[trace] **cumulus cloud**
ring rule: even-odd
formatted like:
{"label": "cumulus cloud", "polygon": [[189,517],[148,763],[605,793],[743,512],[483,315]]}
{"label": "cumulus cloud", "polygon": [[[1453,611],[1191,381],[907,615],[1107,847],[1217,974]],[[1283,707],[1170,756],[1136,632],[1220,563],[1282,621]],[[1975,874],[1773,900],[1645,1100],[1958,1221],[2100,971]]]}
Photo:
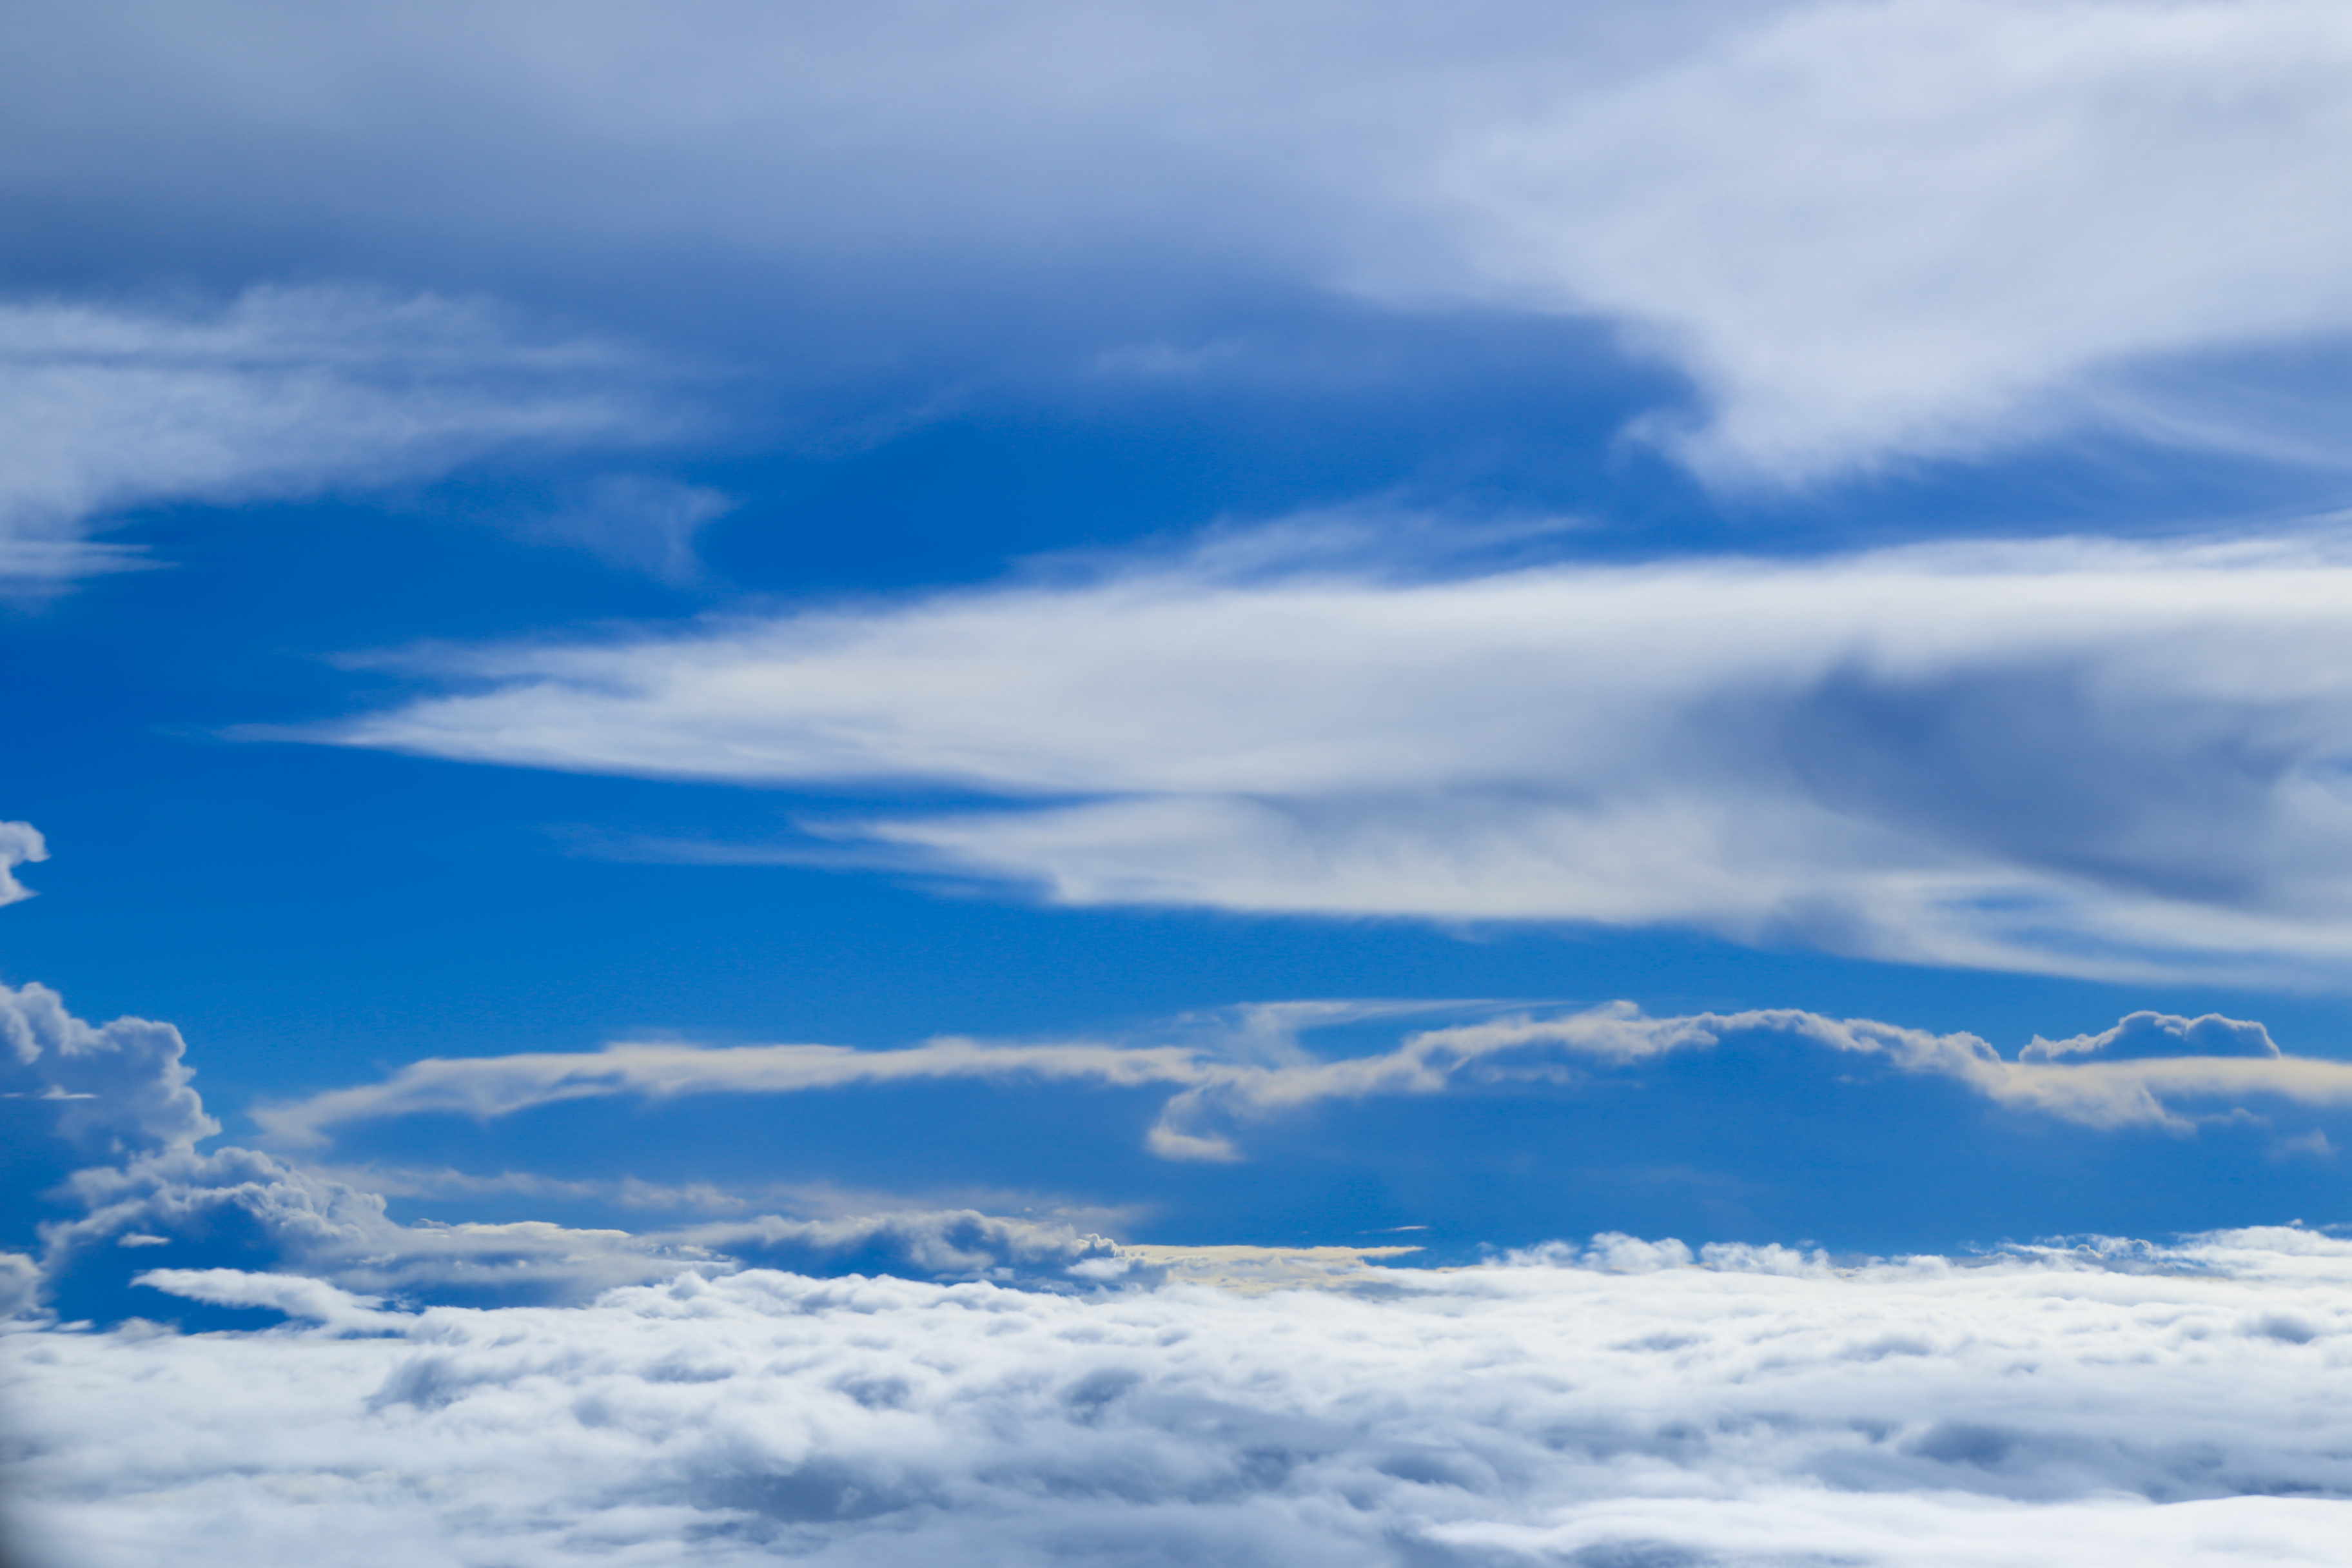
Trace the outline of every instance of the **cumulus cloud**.
{"label": "cumulus cloud", "polygon": [[530,341],[484,308],[426,296],[398,298],[336,289],[257,288],[221,308],[184,310],[21,300],[0,305],[0,426],[7,431],[0,488],[0,586],[34,587],[139,562],[134,551],[90,537],[124,512],[146,505],[285,499],[437,477],[465,462],[520,448],[568,447],[588,439],[633,445],[677,419],[619,384],[628,363],[615,350],[590,342]]}
{"label": "cumulus cloud", "polygon": [[1233,324],[1197,300],[1308,286],[1421,306],[1465,301],[1620,321],[1634,347],[1686,373],[1706,403],[1690,422],[1649,421],[1670,447],[1719,479],[1800,481],[1908,454],[1960,455],[2084,420],[2330,464],[2339,373],[2299,392],[2293,369],[2211,365],[2217,353],[2339,340],[2352,325],[2352,227],[2334,193],[2351,144],[2352,25],[2326,0],[1846,0],[1734,5],[1702,0],[1634,7],[1106,5],[1005,0],[942,18],[917,0],[824,14],[719,1],[660,21],[619,5],[420,5],[371,16],[303,17],[250,0],[190,18],[157,4],[87,18],[35,13],[0,35],[11,134],[56,155],[0,173],[0,190],[136,267],[184,268],[192,230],[216,266],[256,274],[500,276],[627,314],[719,298],[730,334],[799,293],[865,300],[842,360],[870,363],[967,332],[973,315],[1016,320],[1023,346],[1091,367],[1195,364]]}
{"label": "cumulus cloud", "polygon": [[1964,544],[1795,561],[1687,559],[1629,567],[1556,566],[1414,583],[1335,572],[1237,576],[1211,560],[1143,566],[1075,584],[1025,584],[883,605],[723,621],[626,639],[437,651],[409,664],[465,689],[312,733],[342,743],[510,765],[805,787],[882,783],[996,795],[996,809],[884,814],[816,831],[940,871],[1028,882],[1066,904],[1161,904],[1265,911],[1679,925],[1894,960],[2123,978],[2177,973],[2327,980],[2352,949],[2352,809],[2341,782],[2352,729],[2343,603],[2352,578],[2334,533],[2239,542]]}
{"label": "cumulus cloud", "polygon": [[57,1128],[63,1136],[88,1152],[124,1154],[187,1148],[219,1131],[218,1123],[205,1114],[184,1062],[185,1044],[173,1026],[129,1017],[95,1026],[68,1013],[58,994],[37,983],[18,988],[0,987],[0,1095],[58,1102]]}
{"label": "cumulus cloud", "polygon": [[0,906],[34,897],[34,890],[25,887],[14,875],[15,868],[27,862],[38,862],[48,858],[44,837],[30,823],[16,821],[0,821]]}
{"label": "cumulus cloud", "polygon": [[1360,1270],[1360,1288],[1238,1293],[1179,1284],[1073,1294],[756,1271],[617,1289],[589,1307],[399,1311],[304,1279],[221,1271],[152,1273],[150,1285],[210,1301],[277,1305],[297,1321],[252,1333],[17,1331],[0,1340],[16,1443],[7,1477],[34,1565],[334,1560],[557,1562],[583,1554],[748,1564],[787,1553],[838,1564],[1218,1562],[1461,1564],[1726,1562],[2319,1563],[2339,1557],[2352,1430],[2333,1389],[2351,1330],[2352,1245],[2306,1230],[2215,1234],[2173,1248],[2122,1245],[1839,1267],[1792,1251],[1604,1237],[1464,1271]]}
{"label": "cumulus cloud", "polygon": [[[126,1310],[118,1281],[186,1252],[404,1300],[498,1302],[578,1302],[613,1287],[664,1279],[686,1271],[721,1275],[754,1264],[835,1271],[852,1266],[919,1277],[1061,1283],[1070,1264],[1109,1254],[1109,1243],[1055,1216],[1015,1217],[900,1203],[859,1214],[812,1217],[768,1214],[634,1231],[538,1221],[399,1223],[381,1193],[253,1150],[231,1146],[202,1153],[184,1149],[75,1172],[60,1193],[81,1212],[42,1224],[38,1281],[24,1294],[19,1310],[103,1300],[111,1318]],[[181,1293],[217,1305],[273,1305],[274,1299],[233,1300],[209,1288]]]}
{"label": "cumulus cloud", "polygon": [[[530,1222],[397,1222],[383,1188],[477,1196],[488,1183],[410,1180],[372,1184],[240,1146],[198,1147],[221,1131],[194,1089],[181,1036],[173,1026],[129,1017],[97,1026],[70,1015],[55,991],[31,984],[0,991],[0,1099],[22,1102],[10,1128],[26,1221],[46,1205],[37,1255],[0,1251],[0,1321],[21,1314],[121,1316],[122,1283],[138,1270],[194,1279],[176,1260],[236,1261],[252,1277],[285,1272],[363,1292],[441,1300],[575,1301],[614,1286],[666,1279],[681,1271],[727,1272],[752,1263],[835,1270],[853,1266],[932,1277],[1062,1282],[1066,1266],[1107,1254],[1108,1244],[1079,1223],[1103,1215],[1050,1210],[1015,1217],[874,1194],[853,1213],[840,1194],[772,1193],[795,1214],[757,1213],[744,1194],[715,1205],[695,1194],[621,1193],[616,1207],[728,1208],[729,1217],[635,1231]],[[508,1088],[454,1101],[446,1082],[411,1100],[410,1110],[467,1105],[481,1113],[518,1108],[532,1064],[508,1064]],[[659,1094],[737,1088],[724,1063],[690,1079],[642,1070],[623,1084]],[[778,1083],[856,1081],[839,1068],[793,1074],[792,1048],[768,1069]],[[562,1185],[524,1175],[504,1184],[513,1190],[560,1198]],[[216,1305],[276,1304],[276,1299],[234,1301],[210,1287],[183,1293]],[[1103,1068],[1043,1064],[1048,1079]],[[572,1094],[542,1075],[537,1081],[551,1099]],[[45,1166],[57,1184],[35,1201]],[[1131,1072],[1150,1073],[1148,1051]]]}
{"label": "cumulus cloud", "polygon": [[2195,1020],[2143,1010],[2127,1016],[2110,1030],[2053,1041],[2038,1037],[2020,1053],[2023,1061],[2061,1061],[2073,1057],[2110,1061],[2185,1056],[2278,1059],[2283,1054],[2263,1026],[2208,1014]]}

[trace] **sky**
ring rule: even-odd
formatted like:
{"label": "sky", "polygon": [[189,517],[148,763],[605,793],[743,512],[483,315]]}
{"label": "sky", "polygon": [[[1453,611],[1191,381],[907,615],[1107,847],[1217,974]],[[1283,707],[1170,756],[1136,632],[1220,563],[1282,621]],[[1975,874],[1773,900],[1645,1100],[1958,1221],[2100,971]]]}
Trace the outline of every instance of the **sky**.
{"label": "sky", "polygon": [[2341,1418],[2309,1390],[2344,1361],[2352,1092],[2352,18],[2315,0],[1670,0],[1651,5],[1354,3],[417,4],[373,11],[133,0],[0,14],[0,1515],[29,1568],[129,1564],[190,1540],[224,1561],[1431,1563],[2067,1563],[2104,1540],[2147,1562],[2319,1562],[2342,1530]]}

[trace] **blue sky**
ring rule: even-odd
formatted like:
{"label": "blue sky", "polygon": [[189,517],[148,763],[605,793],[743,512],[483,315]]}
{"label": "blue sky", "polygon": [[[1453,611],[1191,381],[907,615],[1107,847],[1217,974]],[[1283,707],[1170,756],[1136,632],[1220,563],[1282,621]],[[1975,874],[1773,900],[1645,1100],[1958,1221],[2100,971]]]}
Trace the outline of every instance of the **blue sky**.
{"label": "blue sky", "polygon": [[0,1536],[29,1567],[770,1563],[1622,1568],[1773,1563],[2274,1564],[2341,1561],[2352,1314],[2352,473],[2341,431],[2352,381],[2352,16],[2326,0],[883,1],[37,4],[0,16]]}
{"label": "blue sky", "polygon": [[[0,775],[27,900],[0,915],[0,979],[62,997],[55,1016],[24,999],[9,1245],[99,1318],[131,1310],[132,1263],[337,1269],[190,1161],[228,1157],[383,1198],[390,1224],[535,1221],[649,1236],[706,1223],[972,1211],[1145,1243],[1360,1246],[1407,1235],[1435,1262],[1603,1230],[1886,1253],[2342,1218],[2348,923],[2341,405],[2347,375],[2340,21],[2309,5],[1597,7],[877,7],[848,19],[712,3],[658,18],[623,6],[433,8],[337,19],[273,5],[20,12],[7,21],[0,362],[11,458],[0,513],[11,741]],[[1170,1111],[1208,1080],[1410,1057],[1421,1038],[1502,1021],[1570,1031],[1433,1076]],[[781,1087],[729,1077],[747,1047],[905,1054],[951,1038],[979,1054],[950,1072]],[[56,1022],[130,1016],[175,1026],[203,1108],[80,1125],[181,1070]],[[215,1218],[108,1220],[150,1251],[76,1253],[93,1161]],[[1613,1003],[1711,1030],[1707,1045],[1618,1056],[1570,1037]],[[1855,1018],[1988,1052],[1991,1077],[1816,1037]],[[448,1058],[541,1084],[515,1100],[402,1098],[417,1064]],[[651,1044],[698,1087],[597,1077],[599,1052]],[[2105,1033],[2138,1013],[2170,1079],[2133,1079]],[[800,1265],[932,1272],[911,1254],[815,1249]],[[2211,1054],[2208,1014],[2265,1026],[2255,1057]],[[1052,1064],[1177,1051],[1183,1071]]]}

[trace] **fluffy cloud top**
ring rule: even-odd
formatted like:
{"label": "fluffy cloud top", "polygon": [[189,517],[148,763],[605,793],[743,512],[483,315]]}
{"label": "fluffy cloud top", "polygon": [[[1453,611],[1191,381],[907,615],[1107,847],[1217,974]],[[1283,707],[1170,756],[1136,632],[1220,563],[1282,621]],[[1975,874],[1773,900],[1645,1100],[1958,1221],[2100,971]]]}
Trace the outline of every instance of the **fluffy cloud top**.
{"label": "fluffy cloud top", "polygon": [[397,1312],[301,1279],[219,1271],[154,1273],[150,1287],[215,1302],[274,1305],[307,1324],[250,1334],[20,1331],[0,1339],[16,1446],[8,1480],[33,1568],[326,1560],[350,1563],[772,1561],[779,1552],[835,1564],[1144,1563],[1499,1564],[1827,1561],[1909,1565],[2323,1563],[2339,1560],[2352,1435],[2341,1400],[2352,1246],[2305,1230],[2220,1234],[2175,1250],[2126,1247],[1835,1268],[1791,1252],[1603,1237],[1463,1272],[1355,1270],[1338,1289],[1239,1295],[1180,1285],[1079,1296],[756,1271],[618,1290],[588,1308]]}
{"label": "fluffy cloud top", "polygon": [[2352,229],[2334,195],[2351,145],[2352,22],[2325,0],[1879,0],[1731,6],[1706,0],[1648,6],[1101,5],[1006,0],[945,17],[916,0],[830,15],[718,0],[659,20],[618,5],[421,5],[378,16],[313,17],[247,0],[193,17],[152,3],[89,16],[27,12],[0,35],[10,140],[54,153],[0,172],[0,193],[104,244],[119,265],[182,268],[192,248],[240,277],[409,274],[426,287],[489,275],[635,317],[667,309],[643,279],[693,277],[690,299],[725,298],[728,331],[776,308],[779,276],[833,302],[865,297],[858,332],[954,338],[967,292],[1088,363],[1189,354],[1229,323],[1192,318],[1168,342],[1166,300],[1307,284],[1415,303],[1465,300],[1609,319],[1696,383],[1709,406],[1667,439],[1714,475],[1801,480],[1906,454],[1965,452],[2085,417],[2333,462],[2323,419],[2281,434],[2295,375],[2255,371],[2263,418],[2237,408],[2248,374],[2199,367],[2213,353],[2336,341],[2352,324]]}
{"label": "fluffy cloud top", "polygon": [[127,1016],[98,1027],[70,1015],[58,993],[34,983],[19,988],[0,987],[0,1077],[6,1097],[58,1102],[58,1131],[87,1152],[124,1155],[187,1148],[219,1131],[218,1123],[205,1113],[184,1058],[186,1046],[173,1026]]}
{"label": "fluffy cloud top", "polygon": [[261,288],[218,310],[187,311],[48,302],[0,305],[0,583],[28,587],[137,562],[135,556],[89,537],[117,514],[145,504],[265,500],[437,477],[464,462],[519,447],[640,442],[664,422],[645,396],[618,390],[623,357],[595,343],[528,342],[487,310],[430,297],[394,299],[350,291]]}
{"label": "fluffy cloud top", "polygon": [[2264,1026],[2210,1015],[2192,1020],[2143,1010],[2128,1016],[2109,1030],[2057,1041],[2037,1038],[2021,1052],[2022,1061],[2062,1061],[2072,1057],[2110,1061],[2182,1056],[2275,1059],[2283,1055]]}
{"label": "fluffy cloud top", "polygon": [[[38,1256],[0,1251],[0,1321],[19,1313],[121,1317],[121,1280],[135,1268],[188,1250],[264,1271],[286,1270],[365,1292],[425,1293],[436,1300],[579,1300],[613,1286],[667,1279],[683,1270],[730,1271],[750,1263],[837,1268],[850,1264],[941,1277],[1059,1281],[1066,1266],[1107,1253],[1108,1244],[1058,1215],[1016,1218],[881,1199],[855,1213],[754,1215],[738,1199],[730,1217],[651,1230],[586,1229],[546,1222],[398,1224],[383,1192],[240,1146],[197,1148],[221,1130],[203,1108],[176,1028],[130,1017],[96,1026],[68,1014],[56,992],[32,984],[0,991],[0,1100],[22,1102],[9,1130],[16,1160],[10,1176],[29,1229],[45,1164],[62,1179],[40,1197],[54,1206],[37,1225]],[[474,1098],[453,1100],[430,1062],[404,1087],[432,1084],[411,1109],[513,1110],[529,1100],[513,1085],[534,1082],[544,1099],[575,1098],[580,1089],[548,1080],[541,1062],[505,1063],[505,1098],[476,1083]],[[640,1075],[629,1084],[659,1094],[855,1080],[836,1060],[862,1054],[836,1049],[834,1068],[767,1084],[729,1074],[727,1055],[702,1075]],[[1123,1067],[1107,1047],[1082,1062],[1031,1061],[1019,1070],[1053,1077],[1150,1078],[1154,1052]],[[216,1291],[202,1299],[224,1304],[284,1304],[272,1296],[235,1303]],[[948,1047],[939,1055],[961,1063],[974,1048]]]}
{"label": "fluffy cloud top", "polygon": [[349,722],[329,733],[340,742],[505,764],[798,786],[880,783],[982,791],[1018,804],[988,811],[898,814],[824,830],[939,869],[1031,882],[1065,903],[1161,903],[1255,910],[1691,924],[1755,942],[1801,942],[1880,958],[2081,974],[2336,975],[2352,942],[2352,810],[2341,781],[2352,734],[2352,649],[2341,612],[2352,573],[2333,536],[2244,543],[1969,545],[1800,561],[1685,560],[1636,567],[1555,567],[1425,583],[1334,574],[1239,580],[1210,562],[1150,566],[1069,585],[1018,585],[874,607],[713,622],[683,633],[433,654],[421,666],[468,689]]}

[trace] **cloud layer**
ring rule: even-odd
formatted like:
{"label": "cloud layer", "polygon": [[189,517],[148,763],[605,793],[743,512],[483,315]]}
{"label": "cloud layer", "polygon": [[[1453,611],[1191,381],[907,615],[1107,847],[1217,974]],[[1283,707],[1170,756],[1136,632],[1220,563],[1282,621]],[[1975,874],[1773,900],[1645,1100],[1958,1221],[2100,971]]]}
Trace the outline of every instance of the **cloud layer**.
{"label": "cloud layer", "polygon": [[2352,1246],[2305,1230],[2214,1235],[2174,1250],[2131,1247],[1839,1268],[1778,1248],[1689,1248],[1612,1236],[1452,1274],[1357,1269],[1334,1289],[1244,1296],[1179,1285],[1078,1296],[760,1272],[617,1290],[589,1308],[400,1312],[303,1279],[220,1270],[154,1272],[150,1292],[288,1313],[299,1325],[258,1334],[20,1331],[0,1339],[16,1447],[10,1484],[32,1568],[306,1560],[349,1563],[768,1562],[780,1552],[835,1564],[1150,1563],[1464,1564],[1833,1561],[1890,1564],[2320,1563],[2338,1557],[2352,1436],[2340,1401]]}
{"label": "cloud layer", "polygon": [[2352,944],[2352,802],[2341,783],[2352,743],[2352,648],[2340,611],[2352,579],[2334,534],[2233,543],[1962,545],[1800,561],[1684,560],[1629,568],[1556,567],[1417,584],[1342,573],[1238,580],[1209,561],[1140,567],[1076,584],[1019,585],[857,609],[724,621],[660,636],[433,653],[413,663],[462,689],[328,731],[339,742],[513,765],[793,786],[916,786],[997,795],[1006,805],[956,813],[902,811],[818,830],[934,869],[1029,883],[1067,904],[1161,904],[1304,913],[1682,925],[1880,958],[2111,977],[2189,973],[2283,978],[2334,975]]}
{"label": "cloud layer", "polygon": [[[2351,242],[2334,177],[2352,151],[2352,24],[2324,0],[1675,4],[1643,7],[1103,5],[1008,0],[945,20],[917,0],[835,16],[719,2],[657,23],[625,6],[423,5],[376,17],[310,18],[255,0],[189,18],[156,5],[87,18],[31,14],[0,36],[10,140],[57,155],[0,171],[0,195],[44,214],[77,247],[48,266],[186,268],[191,254],[239,282],[292,273],[565,298],[621,321],[683,321],[714,300],[729,338],[772,316],[798,350],[840,365],[969,351],[975,318],[1013,323],[982,355],[1097,366],[1195,357],[1232,328],[1206,300],[1301,287],[1404,303],[1572,313],[1624,324],[1632,348],[1685,373],[1703,402],[1650,428],[1704,471],[1727,480],[1802,481],[1911,455],[1962,455],[2087,420],[2324,464],[2343,374],[2210,363],[2211,355],[2338,342],[2352,325]],[[853,325],[835,333],[801,314],[805,298]]]}

